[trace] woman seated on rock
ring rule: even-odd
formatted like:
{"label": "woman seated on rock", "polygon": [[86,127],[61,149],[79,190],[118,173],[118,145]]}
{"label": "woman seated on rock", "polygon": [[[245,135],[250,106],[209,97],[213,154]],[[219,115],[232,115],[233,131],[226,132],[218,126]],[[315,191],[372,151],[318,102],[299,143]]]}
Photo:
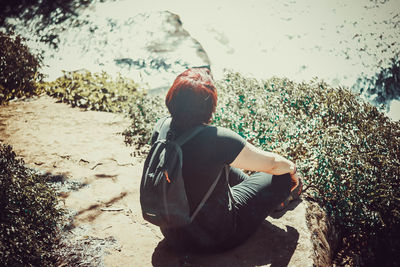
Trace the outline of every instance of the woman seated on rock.
{"label": "woman seated on rock", "polygon": [[[296,172],[296,167],[294,163],[283,157],[274,153],[262,151],[249,143],[236,133],[224,127],[208,126],[182,146],[183,157],[182,174],[189,204],[190,212],[194,211],[224,166],[229,165],[229,185],[224,176],[218,181],[210,196],[193,221],[189,225],[177,228],[160,229],[168,243],[187,248],[210,251],[219,251],[228,249],[240,244],[253,234],[269,214],[277,209],[282,209],[293,199],[298,198],[301,192],[302,184]],[[176,136],[197,125],[209,123],[217,103],[217,93],[210,70],[205,67],[187,69],[176,78],[166,97],[166,105],[172,117],[170,127]],[[152,137],[152,144],[157,140],[158,133],[156,129]],[[248,177],[241,169],[256,172]]]}

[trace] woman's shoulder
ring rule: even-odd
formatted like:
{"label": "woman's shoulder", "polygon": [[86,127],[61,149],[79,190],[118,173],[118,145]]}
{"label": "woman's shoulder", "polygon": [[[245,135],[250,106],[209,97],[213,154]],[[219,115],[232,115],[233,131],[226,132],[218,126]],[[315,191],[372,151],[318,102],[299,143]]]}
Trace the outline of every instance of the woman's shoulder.
{"label": "woman's shoulder", "polygon": [[226,127],[220,126],[212,126],[215,127],[215,128],[218,133],[225,134],[237,134],[237,133],[230,129]]}
{"label": "woman's shoulder", "polygon": [[230,129],[225,127],[219,126],[208,125],[205,130],[206,133],[211,134],[218,138],[220,138],[227,139],[225,138],[232,139],[236,139],[245,142],[243,138],[237,133]]}

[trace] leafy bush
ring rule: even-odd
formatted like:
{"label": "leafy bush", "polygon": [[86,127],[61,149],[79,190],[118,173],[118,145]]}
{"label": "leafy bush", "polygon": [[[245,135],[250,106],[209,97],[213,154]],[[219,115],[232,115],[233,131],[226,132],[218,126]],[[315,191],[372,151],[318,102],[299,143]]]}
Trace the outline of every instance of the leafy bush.
{"label": "leafy bush", "polygon": [[[262,82],[250,78],[246,78],[237,73],[228,73],[224,80],[217,82],[219,101],[213,120],[213,124],[230,128],[251,142],[265,150],[277,152],[296,162],[304,177],[308,196],[321,203],[328,212],[348,247],[354,253],[362,255],[362,264],[370,264],[375,261],[388,265],[399,263],[395,252],[400,250],[400,192],[398,188],[400,184],[400,123],[392,121],[370,104],[362,103],[347,89],[330,87],[325,83],[314,80],[309,83],[296,84],[286,79],[273,78]],[[139,140],[141,146],[149,141],[151,128],[156,120],[166,112],[162,99],[158,98],[152,101],[148,99],[141,103],[149,106],[131,109],[131,116],[134,120],[132,126],[124,132],[127,144]],[[140,134],[141,138],[131,138]]]}
{"label": "leafy bush", "polygon": [[137,99],[136,104],[132,106],[129,113],[132,120],[131,127],[128,127],[123,133],[125,139],[125,143],[128,144],[135,145],[139,149],[149,144],[149,142],[154,125],[154,122],[168,114],[168,112],[164,104],[164,100],[159,96],[144,95],[143,97]]}
{"label": "leafy bush", "polygon": [[[6,18],[10,17],[23,18],[26,22],[32,19],[36,16],[41,16],[43,20],[48,21],[52,18],[49,17],[54,14],[51,13],[74,13],[73,8],[74,0],[10,0],[4,0],[1,2],[0,17],[0,25],[4,26]],[[58,16],[62,16],[62,14],[58,14]]]}
{"label": "leafy bush", "polygon": [[89,0],[2,0],[0,3],[0,26],[3,26],[8,29],[15,29],[14,25],[9,25],[7,22],[7,18],[18,18],[27,26],[33,22],[36,23],[35,33],[40,36],[40,40],[48,43],[57,48],[59,42],[58,35],[55,31],[47,30],[45,29],[50,25],[59,24],[71,17],[77,16],[77,12],[80,8],[88,6],[93,1]]}
{"label": "leafy bush", "polygon": [[143,91],[139,92],[138,89],[139,85],[132,80],[119,76],[115,79],[106,73],[94,73],[85,70],[81,71],[64,72],[64,76],[61,77],[52,82],[41,83],[40,88],[52,96],[58,98],[63,102],[68,103],[75,107],[75,106],[91,110],[114,112],[121,112],[128,113],[130,105],[132,105],[140,95],[145,93]]}
{"label": "leafy bush", "polygon": [[134,126],[125,131],[125,138],[127,143],[132,144],[136,144],[139,148],[147,143],[152,128],[152,123],[156,118],[147,115],[154,113],[157,118],[163,114],[167,114],[164,106],[160,105],[161,99],[156,96],[150,96],[137,84],[132,80],[119,76],[114,80],[105,72],[92,74],[90,71],[77,71],[73,72],[64,72],[64,76],[59,78],[53,82],[42,83],[40,87],[50,95],[74,106],[92,110],[123,113],[128,114],[133,121]]}
{"label": "leafy bush", "polygon": [[0,262],[5,266],[49,266],[54,264],[54,258],[52,255],[52,247],[56,242],[58,237],[57,232],[57,226],[62,213],[61,209],[57,207],[58,202],[56,194],[49,186],[44,177],[35,175],[32,171],[24,167],[24,162],[17,159],[11,147],[0,143]]}
{"label": "leafy bush", "polygon": [[362,93],[365,91],[368,97],[374,96],[374,98],[372,101],[376,104],[383,105],[384,106],[391,102],[391,100],[400,98],[400,60],[397,58],[392,58],[390,65],[386,68],[381,68],[379,72],[373,76],[369,77],[365,76],[358,79],[357,82],[353,89]]}
{"label": "leafy bush", "polygon": [[399,229],[400,219],[400,192],[397,188],[400,184],[400,123],[392,121],[370,104],[362,103],[348,90],[341,88],[332,88],[323,83],[315,80],[308,83],[296,84],[287,80],[275,78],[261,82],[243,77],[238,74],[228,74],[226,79],[218,83],[220,97],[218,110],[213,123],[231,128],[251,142],[260,146],[265,150],[278,152],[297,162],[306,182],[313,190],[310,196],[322,204],[331,216],[336,227],[356,253],[362,254],[365,263],[377,260],[380,264],[384,262],[391,264],[398,261],[394,252],[400,249]]}
{"label": "leafy bush", "polygon": [[35,83],[41,80],[42,76],[38,71],[42,60],[32,54],[27,46],[23,44],[23,41],[21,37],[17,36],[8,35],[0,31],[0,105],[5,102],[16,97],[29,96],[37,94],[38,90]]}

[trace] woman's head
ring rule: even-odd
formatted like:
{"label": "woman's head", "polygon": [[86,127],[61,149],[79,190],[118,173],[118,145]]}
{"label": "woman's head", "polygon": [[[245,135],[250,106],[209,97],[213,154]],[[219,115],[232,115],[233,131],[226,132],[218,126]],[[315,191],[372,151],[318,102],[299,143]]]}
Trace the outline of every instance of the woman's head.
{"label": "woman's head", "polygon": [[217,94],[216,89],[213,83],[213,79],[209,69],[205,67],[203,68],[191,68],[178,75],[167,94],[165,102],[170,113],[177,126],[181,128],[187,128],[198,124],[210,122],[213,113],[217,103]]}

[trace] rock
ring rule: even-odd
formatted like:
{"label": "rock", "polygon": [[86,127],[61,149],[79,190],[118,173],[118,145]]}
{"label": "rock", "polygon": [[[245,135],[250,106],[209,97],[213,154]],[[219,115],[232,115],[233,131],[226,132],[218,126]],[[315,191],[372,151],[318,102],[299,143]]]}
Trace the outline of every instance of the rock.
{"label": "rock", "polygon": [[29,46],[43,52],[44,57],[43,72],[48,76],[48,80],[53,80],[62,75],[62,71],[72,71],[84,69],[94,72],[105,71],[110,74],[115,74],[119,72],[139,82],[148,84],[150,89],[164,89],[170,86],[177,75],[187,68],[193,66],[210,65],[210,61],[201,44],[196,40],[184,29],[179,16],[168,11],[155,11],[137,14],[133,12],[131,16],[121,16],[116,12],[104,12],[98,11],[94,8],[87,8],[76,17],[73,16],[61,23],[49,25],[40,33],[44,36],[51,33],[57,36],[57,48],[42,43],[41,37],[35,34],[36,23],[30,23],[31,28],[23,27],[20,22],[15,22],[16,32],[29,40]]}

